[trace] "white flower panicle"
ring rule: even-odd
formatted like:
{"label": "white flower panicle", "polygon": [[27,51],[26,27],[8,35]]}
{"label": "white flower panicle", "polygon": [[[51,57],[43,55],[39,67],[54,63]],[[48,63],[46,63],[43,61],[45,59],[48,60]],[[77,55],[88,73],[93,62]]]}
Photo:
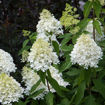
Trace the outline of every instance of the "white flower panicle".
{"label": "white flower panicle", "polygon": [[80,66],[84,66],[84,68],[88,69],[88,67],[94,67],[94,68],[98,67],[98,63],[101,58],[102,60],[103,53],[101,49],[95,42],[93,39],[91,39],[89,35],[82,34],[77,40],[77,42],[74,46],[73,50],[70,55],[71,56],[71,60],[72,64],[76,64],[76,63],[80,65]]}
{"label": "white flower panicle", "polygon": [[[24,93],[27,95],[31,94],[30,93],[30,91],[33,85],[37,83],[40,79],[39,75],[36,74],[38,73],[33,72],[35,71],[31,69],[25,66],[24,65],[22,73],[23,81],[24,82],[26,87]],[[45,90],[44,92],[33,98],[36,100],[37,99],[43,99],[43,98],[46,93]],[[46,88],[46,86],[41,82],[39,86],[37,87],[36,91],[43,88]]]}
{"label": "white flower panicle", "polygon": [[[91,20],[88,24],[85,30],[89,32],[90,37],[93,38],[93,21]],[[104,32],[103,35],[98,34],[97,30],[96,32],[95,30],[95,40],[97,41],[101,41],[105,39]],[[101,23],[100,24],[101,26]],[[102,27],[101,28],[102,30]]]}
{"label": "white flower panicle", "polygon": [[[59,73],[59,72],[55,67],[51,66],[49,68],[52,78],[53,78],[57,81],[60,86],[67,87],[65,86],[69,85],[69,83],[65,81],[64,80],[62,77],[62,73]],[[55,91],[50,84],[50,90],[51,92],[55,92]]]}
{"label": "white flower panicle", "polygon": [[3,73],[1,72],[8,74],[9,76],[10,72],[15,72],[16,70],[15,64],[13,63],[13,59],[10,54],[1,49],[0,50],[0,73]]}
{"label": "white flower panicle", "polygon": [[38,71],[40,70],[44,72],[47,70],[48,70],[49,66],[51,66],[51,64],[58,64],[59,62],[58,56],[57,56],[56,52],[53,52],[53,49],[48,42],[40,38],[36,40],[31,49],[31,53],[30,51],[28,58],[28,62],[30,62],[30,67],[35,70]]}
{"label": "white flower panicle", "polygon": [[36,27],[37,27],[38,36],[40,36],[41,33],[42,35],[42,33],[46,35],[52,35],[52,34],[56,35],[63,34],[63,31],[62,26],[60,22],[60,21],[57,20],[48,10],[44,9],[43,9],[42,13],[40,15],[40,20],[37,25]]}
{"label": "white flower panicle", "polygon": [[0,76],[0,103],[2,103],[4,105],[11,104],[11,103],[16,101],[17,103],[20,97],[21,98],[24,96],[22,94],[24,90],[20,85],[15,79],[12,78],[14,77],[9,77],[7,74],[3,73],[1,73]]}

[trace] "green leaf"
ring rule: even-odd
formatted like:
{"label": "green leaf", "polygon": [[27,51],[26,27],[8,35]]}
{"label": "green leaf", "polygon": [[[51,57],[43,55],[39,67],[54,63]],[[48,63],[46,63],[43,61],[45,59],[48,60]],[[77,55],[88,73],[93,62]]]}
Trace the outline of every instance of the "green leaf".
{"label": "green leaf", "polygon": [[13,103],[13,105],[28,105],[26,104],[30,101],[26,99],[25,101],[20,100],[17,102]]}
{"label": "green leaf", "polygon": [[102,13],[105,13],[105,8],[102,8]]}
{"label": "green leaf", "polygon": [[54,105],[53,102],[54,95],[50,92],[46,95],[46,101],[47,105]]}
{"label": "green leaf", "polygon": [[41,80],[40,80],[34,85],[33,85],[30,91],[31,95],[33,93],[40,84],[41,82]]}
{"label": "green leaf", "polygon": [[85,103],[85,105],[99,105],[95,102],[95,98],[91,95],[90,95],[86,98]]}
{"label": "green leaf", "polygon": [[79,86],[76,92],[75,103],[75,105],[78,105],[80,103],[84,96],[84,92],[86,87],[85,84],[84,80]]}
{"label": "green leaf", "polygon": [[84,82],[85,78],[85,70],[81,70],[79,77],[77,79],[77,84],[80,85],[83,80]]}
{"label": "green leaf", "polygon": [[72,105],[73,100],[74,101],[76,95],[76,91],[73,96],[72,96],[70,101],[70,105]]}
{"label": "green leaf", "polygon": [[91,79],[91,75],[92,75],[91,71],[93,70],[89,69],[87,70],[85,70],[84,73],[84,77],[87,85],[89,86]]}
{"label": "green leaf", "polygon": [[62,46],[66,45],[70,40],[71,38],[71,36],[68,36],[66,37],[62,40],[61,45]]}
{"label": "green leaf", "polygon": [[36,39],[37,33],[38,32],[33,32],[35,33],[32,33],[29,37],[30,40],[32,44],[33,44]]}
{"label": "green leaf", "polygon": [[80,70],[75,68],[71,68],[70,71],[69,70],[66,74],[69,76],[75,76],[79,74],[80,74]]}
{"label": "green leaf", "polygon": [[18,54],[19,55],[21,55],[24,50],[26,50],[26,51],[30,49],[32,47],[30,46],[26,46],[20,50]]}
{"label": "green leaf", "polygon": [[101,6],[99,2],[95,1],[94,3],[93,1],[93,6],[95,13],[97,17],[98,18],[99,18],[101,11]]}
{"label": "green leaf", "polygon": [[61,46],[62,51],[66,51],[64,52],[68,51],[71,52],[73,48],[73,45],[68,45],[70,46],[63,45],[65,46]]}
{"label": "green leaf", "polygon": [[72,39],[73,44],[75,44],[77,40],[77,38],[82,34],[77,34],[73,36]]}
{"label": "green leaf", "polygon": [[59,45],[56,41],[52,41],[52,44],[54,48],[55,52],[57,52],[57,55],[59,55]]}
{"label": "green leaf", "polygon": [[84,30],[85,29],[87,25],[90,20],[91,19],[86,18],[82,20],[81,20],[78,25],[80,28],[80,30]]}
{"label": "green leaf", "polygon": [[[74,87],[81,84],[85,79],[85,70],[83,69],[79,69],[80,72],[78,77],[74,80],[73,87]],[[85,80],[85,82],[86,82],[86,81]]]}
{"label": "green leaf", "polygon": [[26,103],[20,100],[19,101],[17,105],[28,105]]}
{"label": "green leaf", "polygon": [[60,85],[60,89],[63,91],[68,92],[71,91],[65,87],[61,86]]}
{"label": "green leaf", "polygon": [[98,79],[94,80],[93,80],[95,87],[97,90],[104,98],[105,100],[105,86],[103,82],[102,84],[102,81]]}
{"label": "green leaf", "polygon": [[38,70],[38,74],[40,77],[41,81],[45,84],[46,74],[46,72],[42,72],[41,69],[39,72]]}
{"label": "green leaf", "polygon": [[57,38],[63,38],[72,37],[72,34],[71,33],[67,33],[63,35],[61,35]]}
{"label": "green leaf", "polygon": [[59,96],[64,97],[63,93],[57,81],[51,77],[50,71],[48,69],[47,74],[48,74],[47,78],[52,87],[54,88]]}
{"label": "green leaf", "polygon": [[28,44],[29,40],[30,39],[28,39],[24,41],[23,44],[23,48]]}
{"label": "green leaf", "polygon": [[70,105],[70,101],[66,98],[64,98],[61,102],[60,104],[56,104],[59,105]]}
{"label": "green leaf", "polygon": [[28,100],[37,96],[42,93],[45,89],[40,89],[36,91],[27,98]]}
{"label": "green leaf", "polygon": [[89,15],[92,7],[92,2],[91,1],[87,1],[85,5],[84,6],[84,16],[86,19]]}
{"label": "green leaf", "polygon": [[97,32],[101,35],[102,35],[101,27],[99,21],[98,20],[94,20],[93,23],[93,25]]}
{"label": "green leaf", "polygon": [[62,72],[68,69],[72,66],[72,62],[70,60],[69,54],[66,58],[66,59],[60,66],[60,72]]}

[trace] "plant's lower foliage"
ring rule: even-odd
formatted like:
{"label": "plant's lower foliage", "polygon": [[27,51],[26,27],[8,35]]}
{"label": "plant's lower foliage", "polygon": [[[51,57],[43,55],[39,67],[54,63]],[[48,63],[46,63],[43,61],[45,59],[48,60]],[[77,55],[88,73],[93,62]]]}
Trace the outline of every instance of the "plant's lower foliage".
{"label": "plant's lower foliage", "polygon": [[0,76],[0,102],[4,105],[6,105],[19,100],[19,98],[23,97],[23,95],[22,94],[24,90],[16,80],[11,77],[10,78],[7,74],[1,73]]}
{"label": "plant's lower foliage", "polygon": [[41,38],[40,38],[36,40],[33,45],[31,49],[31,53],[30,51],[28,58],[28,62],[30,62],[30,67],[35,70],[37,71],[42,70],[44,73],[47,69],[48,71],[49,66],[51,66],[51,64],[58,64],[59,62],[58,57],[56,53],[57,52],[53,52],[53,49],[48,42]]}
{"label": "plant's lower foliage", "polygon": [[1,72],[8,74],[12,73],[10,72],[15,72],[16,68],[14,62],[13,64],[13,59],[10,54],[1,49],[0,50],[0,73],[3,73]]}
{"label": "plant's lower foliage", "polygon": [[88,69],[88,67],[94,67],[94,68],[98,67],[98,63],[100,59],[102,59],[103,52],[102,52],[101,48],[97,45],[93,39],[91,39],[89,35],[82,34],[77,40],[77,42],[74,46],[73,50],[70,55],[71,57],[71,61],[73,64],[77,64],[76,63],[80,65],[80,66],[84,66],[84,68]]}

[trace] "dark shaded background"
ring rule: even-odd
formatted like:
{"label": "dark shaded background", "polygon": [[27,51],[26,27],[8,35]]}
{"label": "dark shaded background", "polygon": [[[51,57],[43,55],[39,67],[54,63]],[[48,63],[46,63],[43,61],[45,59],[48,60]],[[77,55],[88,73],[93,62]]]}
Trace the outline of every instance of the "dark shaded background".
{"label": "dark shaded background", "polygon": [[[65,7],[65,3],[69,3],[78,8],[78,12],[81,13],[81,12],[78,7],[79,7],[79,0],[72,0],[74,1],[68,0],[0,0],[0,48],[3,49],[8,52],[13,56],[15,63],[19,70],[17,71],[19,72],[22,66],[20,61],[21,57],[18,56],[18,53],[21,48],[24,37],[22,35],[22,30],[24,29],[28,30],[35,31],[35,28],[38,21],[39,15],[43,8],[49,9],[55,16],[55,17],[59,19],[60,18]],[[15,78],[19,79],[19,76],[15,76]]]}

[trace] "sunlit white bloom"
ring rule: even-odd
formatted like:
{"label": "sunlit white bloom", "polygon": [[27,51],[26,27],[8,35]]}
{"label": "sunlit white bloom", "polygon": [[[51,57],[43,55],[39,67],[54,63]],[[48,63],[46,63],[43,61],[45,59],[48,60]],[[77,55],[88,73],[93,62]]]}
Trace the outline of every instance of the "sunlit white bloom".
{"label": "sunlit white bloom", "polygon": [[8,74],[10,74],[10,72],[15,72],[16,68],[14,62],[13,64],[13,59],[11,55],[3,50],[1,48],[0,50],[0,74],[2,72]]}
{"label": "sunlit white bloom", "polygon": [[77,64],[76,63],[82,66],[87,69],[89,67],[94,67],[94,68],[98,67],[98,63],[101,58],[102,60],[102,57],[103,53],[101,49],[95,42],[92,38],[91,39],[89,35],[82,34],[77,40],[77,42],[74,46],[73,50],[70,55],[71,57],[71,61],[73,64]]}
{"label": "sunlit white bloom", "polygon": [[[90,21],[87,26],[86,29],[86,31],[88,31],[91,38],[93,38],[93,21]],[[98,41],[104,40],[105,38],[104,34],[102,35],[98,34],[97,30],[96,32],[95,30],[95,40]],[[101,26],[101,23],[100,24]],[[101,28],[102,30],[102,27]]]}
{"label": "sunlit white bloom", "polygon": [[36,27],[37,27],[37,31],[39,35],[43,33],[46,35],[50,35],[55,34],[56,35],[63,34],[62,26],[60,22],[60,21],[57,20],[48,10],[44,9],[40,15],[40,19]]}
{"label": "sunlit white bloom", "polygon": [[[25,94],[28,95],[30,94],[30,91],[33,85],[35,85],[40,79],[39,75],[36,74],[38,73],[36,73],[31,69],[27,67],[23,67],[22,75],[23,77],[23,82],[24,82],[26,87],[25,90]],[[36,100],[37,99],[43,99],[44,95],[48,92],[45,91],[44,92],[33,98]],[[45,88],[44,89],[47,87],[41,82],[39,86],[37,87],[35,91]]]}
{"label": "sunlit white bloom", "polygon": [[8,105],[6,104],[10,105],[11,103],[16,101],[17,103],[20,97],[21,98],[24,96],[22,94],[24,90],[20,85],[15,79],[12,78],[14,77],[10,77],[6,74],[2,73],[0,75],[0,103],[4,104],[2,105]]}
{"label": "sunlit white bloom", "polygon": [[[60,86],[67,87],[65,86],[69,85],[69,83],[65,81],[64,80],[62,76],[62,72],[61,74],[55,67],[51,66],[49,68],[52,78],[53,78],[57,81]],[[53,89],[51,85],[49,86],[50,88],[51,93],[52,92],[56,92],[54,88]]]}
{"label": "sunlit white bloom", "polygon": [[28,62],[30,62],[30,67],[35,70],[37,71],[42,70],[44,73],[47,69],[48,71],[49,66],[51,66],[51,64],[58,64],[59,62],[57,54],[54,52],[53,53],[53,49],[48,42],[40,38],[36,40],[33,45],[29,54],[28,58]]}

